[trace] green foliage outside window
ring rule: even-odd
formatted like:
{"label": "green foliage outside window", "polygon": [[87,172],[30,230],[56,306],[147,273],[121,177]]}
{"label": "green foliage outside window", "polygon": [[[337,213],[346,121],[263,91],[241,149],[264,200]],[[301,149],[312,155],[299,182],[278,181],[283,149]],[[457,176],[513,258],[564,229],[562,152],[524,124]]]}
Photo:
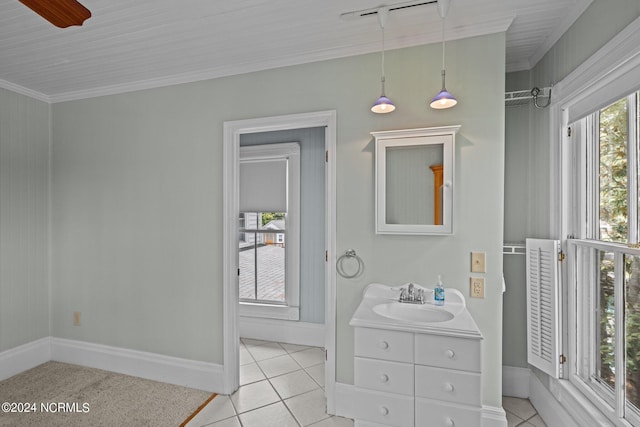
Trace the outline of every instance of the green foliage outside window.
{"label": "green foliage outside window", "polygon": [[262,212],[262,226],[264,226],[270,222],[274,220],[278,220],[286,218],[285,217],[285,213],[266,212]]}
{"label": "green foliage outside window", "polygon": [[[625,98],[600,111],[600,125],[599,129],[600,145],[600,171],[599,198],[600,240],[624,243],[629,242],[629,216],[627,154],[628,132],[627,102]],[[626,349],[626,384],[627,400],[640,408],[640,328],[640,257],[628,255],[625,259],[625,325],[618,325],[618,333],[625,333]],[[603,381],[611,386],[615,385],[615,357],[614,262],[613,257],[601,252],[600,267],[599,311],[600,326],[599,333],[600,355],[599,374]],[[637,202],[631,205],[637,209]]]}

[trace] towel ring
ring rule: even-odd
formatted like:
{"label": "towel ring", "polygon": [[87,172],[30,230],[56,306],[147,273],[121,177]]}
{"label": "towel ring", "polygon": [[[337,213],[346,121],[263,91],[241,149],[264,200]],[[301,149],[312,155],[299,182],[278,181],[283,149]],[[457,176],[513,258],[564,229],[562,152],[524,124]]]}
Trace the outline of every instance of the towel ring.
{"label": "towel ring", "polygon": [[[347,249],[338,259],[336,265],[336,269],[339,275],[345,278],[349,279],[354,278],[360,275],[364,269],[364,264],[362,260],[356,253],[355,249]],[[355,259],[357,263],[357,268],[354,274],[347,274],[344,269],[344,263],[345,259]]]}

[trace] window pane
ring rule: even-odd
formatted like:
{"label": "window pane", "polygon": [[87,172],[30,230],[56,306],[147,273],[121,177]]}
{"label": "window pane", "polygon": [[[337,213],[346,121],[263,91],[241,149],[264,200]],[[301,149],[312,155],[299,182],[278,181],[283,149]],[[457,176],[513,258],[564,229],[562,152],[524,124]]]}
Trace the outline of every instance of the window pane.
{"label": "window pane", "polygon": [[240,300],[254,300],[256,297],[255,287],[256,283],[255,256],[257,236],[256,233],[241,233],[241,238],[239,242],[239,266],[240,270],[239,281],[239,296]]}
{"label": "window pane", "polygon": [[628,129],[627,108],[626,97],[600,111],[599,134],[599,189],[600,239],[605,241],[628,242],[627,159],[627,149]]}
{"label": "window pane", "polygon": [[625,316],[626,358],[626,393],[627,401],[632,404],[637,408],[640,408],[640,297],[640,256],[634,256],[626,255],[625,260],[626,279],[625,282]]}
{"label": "window pane", "polygon": [[614,286],[614,254],[610,252],[600,252],[600,270],[597,300],[597,329],[596,346],[598,352],[596,360],[596,373],[597,377],[612,388],[615,386],[615,309]]}
{"label": "window pane", "polygon": [[244,228],[245,232],[240,232],[239,245],[239,265],[240,269],[239,286],[239,296],[242,301],[256,301],[280,304],[286,303],[285,284],[286,220],[286,214],[278,212],[260,212],[258,213],[240,213],[240,223]]}
{"label": "window pane", "polygon": [[257,251],[258,261],[258,272],[257,276],[258,284],[258,292],[257,299],[264,301],[283,303],[286,301],[285,296],[285,251],[284,244],[275,244],[275,237],[272,239],[267,236],[267,243],[263,246],[259,247]]}

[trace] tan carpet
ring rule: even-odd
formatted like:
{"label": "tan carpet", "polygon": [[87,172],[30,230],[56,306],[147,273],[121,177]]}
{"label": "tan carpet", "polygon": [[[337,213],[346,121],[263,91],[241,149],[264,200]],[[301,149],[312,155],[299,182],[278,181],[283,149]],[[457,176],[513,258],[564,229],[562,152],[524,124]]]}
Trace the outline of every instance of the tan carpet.
{"label": "tan carpet", "polygon": [[[0,382],[0,404],[4,404],[0,415],[0,426],[56,427],[129,426],[177,427],[195,411],[210,397],[211,393],[179,386],[123,375],[101,370],[54,362],[49,362]],[[22,406],[26,403],[32,411],[35,403],[35,412],[27,413],[6,413],[4,402],[12,402]],[[48,409],[52,412],[47,413],[42,409]]]}

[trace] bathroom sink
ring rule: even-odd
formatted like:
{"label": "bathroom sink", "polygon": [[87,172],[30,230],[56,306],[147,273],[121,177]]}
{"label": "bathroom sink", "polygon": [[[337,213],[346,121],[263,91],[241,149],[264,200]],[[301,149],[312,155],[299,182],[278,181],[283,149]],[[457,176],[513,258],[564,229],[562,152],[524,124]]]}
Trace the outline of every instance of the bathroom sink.
{"label": "bathroom sink", "polygon": [[373,312],[381,316],[392,319],[397,320],[413,322],[426,322],[431,323],[447,321],[453,319],[454,314],[442,308],[420,304],[411,304],[395,302],[389,302],[376,305],[372,307]]}

